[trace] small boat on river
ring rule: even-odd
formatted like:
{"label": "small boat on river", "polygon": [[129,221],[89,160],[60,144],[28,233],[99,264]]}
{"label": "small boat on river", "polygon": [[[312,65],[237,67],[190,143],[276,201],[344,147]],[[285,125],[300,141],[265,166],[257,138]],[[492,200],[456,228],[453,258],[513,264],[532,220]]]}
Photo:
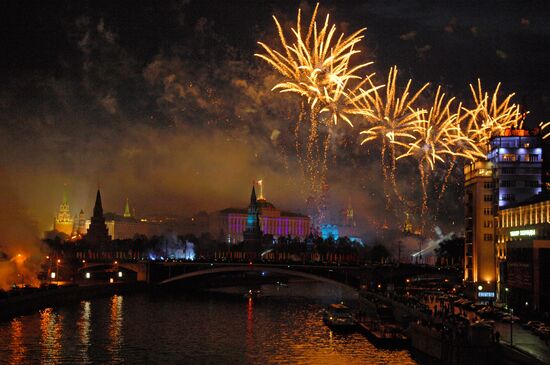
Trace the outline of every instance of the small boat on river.
{"label": "small boat on river", "polygon": [[246,299],[256,299],[261,297],[262,295],[262,294],[261,290],[250,290],[242,296]]}
{"label": "small boat on river", "polygon": [[371,343],[378,347],[399,349],[397,348],[405,348],[408,344],[408,338],[403,333],[403,329],[400,325],[391,323],[386,323],[380,320],[374,319],[358,321],[359,331],[367,337]]}
{"label": "small boat on river", "polygon": [[326,325],[332,329],[337,330],[356,330],[356,321],[351,311],[348,307],[343,304],[330,304],[323,314],[323,320]]}

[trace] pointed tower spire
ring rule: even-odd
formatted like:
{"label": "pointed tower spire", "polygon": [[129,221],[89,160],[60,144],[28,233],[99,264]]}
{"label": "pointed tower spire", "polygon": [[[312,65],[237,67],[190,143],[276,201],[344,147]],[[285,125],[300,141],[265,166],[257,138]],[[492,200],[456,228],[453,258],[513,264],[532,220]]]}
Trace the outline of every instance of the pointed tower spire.
{"label": "pointed tower spire", "polygon": [[255,191],[255,188],[253,184],[252,189],[250,201],[251,204],[255,204],[257,203],[257,199]]}
{"label": "pointed tower spire", "polygon": [[103,214],[103,210],[102,206],[100,190],[98,189],[94,208],[93,212],[93,216],[91,218],[91,222],[89,227],[85,238],[88,242],[96,244],[102,244],[110,241],[112,237],[108,235],[108,229],[105,223],[105,218]]}
{"label": "pointed tower spire", "polygon": [[131,218],[132,216],[130,209],[129,203],[129,199],[127,197],[126,200],[124,212],[123,217],[126,218]]}
{"label": "pointed tower spire", "polygon": [[250,204],[248,208],[246,225],[246,229],[243,233],[243,237],[245,242],[253,243],[257,244],[261,243],[262,233],[260,226],[260,211],[255,191],[255,184],[253,184],[251,193]]}
{"label": "pointed tower spire", "polygon": [[64,184],[62,195],[62,204],[66,204],[68,203],[66,187],[66,184]]}
{"label": "pointed tower spire", "polygon": [[103,211],[101,197],[99,188],[97,191],[95,205],[94,204],[93,216],[96,217],[103,217]]}

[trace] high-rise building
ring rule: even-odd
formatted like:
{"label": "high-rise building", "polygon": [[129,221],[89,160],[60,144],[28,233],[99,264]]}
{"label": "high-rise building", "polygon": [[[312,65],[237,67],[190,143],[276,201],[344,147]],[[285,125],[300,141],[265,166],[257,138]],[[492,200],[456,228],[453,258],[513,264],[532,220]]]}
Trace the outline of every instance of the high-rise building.
{"label": "high-rise building", "polygon": [[71,216],[70,209],[67,198],[66,192],[64,189],[62,197],[62,201],[54,221],[54,231],[60,232],[70,236],[72,232],[73,228],[73,219]]}
{"label": "high-rise building", "polygon": [[508,129],[500,136],[492,138],[489,145],[490,149],[486,160],[468,164],[464,167],[465,181],[465,248],[464,279],[474,291],[476,297],[481,300],[485,299],[492,300],[496,297],[503,270],[502,261],[497,258],[497,252],[501,249],[497,240],[498,211],[527,199],[541,192],[541,180],[542,152],[540,135],[537,130],[530,131],[521,129]]}
{"label": "high-rise building", "polygon": [[493,179],[495,183],[495,200],[494,202],[497,209],[502,209],[512,204],[516,204],[533,196],[538,194],[542,189],[541,175],[542,171],[542,145],[540,136],[537,130],[532,131],[517,129],[507,130],[503,136],[495,137],[490,140],[490,151],[487,157],[493,164]]}
{"label": "high-rise building", "polygon": [[495,270],[494,221],[492,163],[487,161],[478,161],[464,166],[465,184],[464,200],[465,204],[465,249],[464,272],[464,280],[472,288],[482,287],[482,292],[494,292]]}

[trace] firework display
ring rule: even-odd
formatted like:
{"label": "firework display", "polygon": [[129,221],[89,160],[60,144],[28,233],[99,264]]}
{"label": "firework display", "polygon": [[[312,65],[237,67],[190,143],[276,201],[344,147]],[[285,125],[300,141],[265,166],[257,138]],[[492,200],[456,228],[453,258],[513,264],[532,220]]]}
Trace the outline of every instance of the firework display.
{"label": "firework display", "polygon": [[[318,198],[318,206],[325,205],[322,192],[327,186],[328,157],[332,128],[342,119],[352,128],[355,121],[366,127],[359,132],[361,145],[371,144],[380,149],[380,160],[384,181],[384,193],[387,211],[394,211],[403,217],[417,210],[424,235],[430,213],[428,188],[433,186],[436,193],[435,210],[437,215],[439,201],[445,192],[450,176],[458,161],[473,161],[486,158],[490,139],[512,128],[521,128],[526,113],[521,113],[519,105],[512,102],[513,93],[499,101],[500,82],[492,94],[484,91],[479,78],[476,86],[470,85],[472,103],[459,102],[453,97],[449,97],[438,87],[431,102],[424,97],[429,82],[412,91],[413,80],[409,79],[403,87],[399,87],[397,66],[390,68],[385,85],[375,85],[373,74],[362,76],[358,73],[373,62],[366,62],[351,66],[352,58],[360,53],[358,45],[364,37],[365,27],[346,37],[343,33],[336,37],[336,27],[327,15],[322,23],[317,23],[318,3],[306,29],[302,27],[300,9],[295,27],[291,29],[289,37],[274,15],[280,46],[278,50],[262,42],[258,42],[265,53],[255,54],[274,68],[284,79],[271,89],[283,93],[294,93],[302,97],[300,113],[295,129],[296,149],[299,161],[310,184],[309,188]],[[397,182],[398,168],[397,163],[401,160],[413,160],[419,175],[421,197],[418,204],[410,203],[416,199],[402,193]],[[299,136],[301,124],[309,120],[309,132],[304,162],[301,156]],[[542,132],[549,126],[549,122],[539,125]],[[433,173],[438,168],[445,169],[443,174]],[[543,138],[550,136],[549,131]]]}
{"label": "firework display", "polygon": [[525,116],[520,110],[520,106],[510,102],[514,94],[508,95],[500,104],[498,100],[498,95],[501,84],[499,83],[491,96],[486,92],[483,91],[480,78],[477,81],[477,89],[470,83],[470,88],[472,95],[474,104],[474,108],[468,111],[469,117],[465,130],[469,138],[473,140],[481,152],[486,155],[488,151],[489,141],[492,137],[501,135],[508,129],[515,127],[522,128],[522,123]]}
{"label": "firework display", "polygon": [[[330,23],[330,14],[326,16],[324,22],[317,23],[318,3],[306,29],[302,28],[301,10],[298,10],[296,27],[291,29],[291,35],[288,39],[278,19],[273,16],[278,32],[281,49],[277,50],[262,42],[258,42],[265,53],[255,55],[265,61],[283,76],[284,80],[271,89],[283,93],[294,93],[304,98],[309,106],[307,112],[303,103],[295,130],[296,150],[304,173],[309,183],[308,194],[317,201],[318,211],[323,204],[323,190],[327,183],[326,178],[328,169],[327,162],[332,130],[331,124],[336,125],[340,119],[353,126],[348,115],[353,114],[356,91],[365,86],[370,79],[371,74],[364,77],[358,76],[358,72],[373,62],[362,63],[356,66],[349,65],[352,57],[361,52],[354,47],[363,39],[364,27],[346,37],[343,33],[336,37],[336,26]],[[299,139],[300,125],[307,120],[310,124],[306,151],[303,159]],[[320,134],[320,128],[324,128],[324,138]],[[372,89],[376,89],[373,83],[369,82]],[[328,113],[329,117],[323,117]]]}
{"label": "firework display", "polygon": [[396,146],[408,146],[408,142],[415,139],[413,132],[421,116],[422,112],[412,107],[429,84],[425,84],[413,95],[410,91],[412,80],[408,81],[403,91],[399,92],[396,81],[398,73],[397,67],[392,67],[389,72],[386,85],[384,91],[380,91],[376,88],[361,91],[360,95],[355,100],[355,113],[361,115],[366,122],[371,127],[359,133],[364,136],[360,144],[377,141],[381,143],[380,158],[385,185],[386,208],[391,205],[391,195],[387,186],[390,182],[394,195],[403,203],[403,198],[398,189],[396,179]]}

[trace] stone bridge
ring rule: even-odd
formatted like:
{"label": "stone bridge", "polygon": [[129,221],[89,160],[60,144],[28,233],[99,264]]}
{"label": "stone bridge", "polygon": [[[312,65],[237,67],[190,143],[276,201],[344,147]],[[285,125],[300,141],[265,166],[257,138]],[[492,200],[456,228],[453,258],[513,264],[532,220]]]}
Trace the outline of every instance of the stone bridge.
{"label": "stone bridge", "polygon": [[[86,262],[80,271],[105,269],[102,271],[112,271],[120,269],[136,272],[138,281],[145,281],[149,283],[155,283],[162,286],[203,276],[216,275],[221,275],[229,273],[250,272],[265,272],[288,276],[299,277],[328,283],[354,289],[359,287],[363,267],[356,266],[321,265],[309,264],[295,264],[253,263],[187,262],[164,262],[154,261],[124,262],[113,261],[109,262]],[[152,270],[163,274],[151,275]]]}

